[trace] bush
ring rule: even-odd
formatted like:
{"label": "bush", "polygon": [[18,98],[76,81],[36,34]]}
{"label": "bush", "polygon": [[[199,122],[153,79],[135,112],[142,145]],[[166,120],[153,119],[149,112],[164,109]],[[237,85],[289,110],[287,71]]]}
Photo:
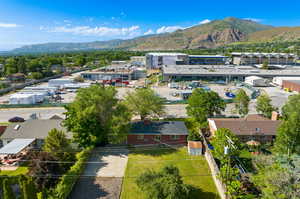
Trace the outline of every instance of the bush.
{"label": "bush", "polygon": [[77,161],[76,162],[70,169],[67,173],[63,175],[60,181],[57,185],[53,192],[52,196],[49,197],[52,199],[66,199],[72,191],[73,187],[81,174],[83,171],[85,167],[85,163],[89,157],[90,154],[92,149],[86,149],[80,152],[81,153],[76,154],[76,157]]}

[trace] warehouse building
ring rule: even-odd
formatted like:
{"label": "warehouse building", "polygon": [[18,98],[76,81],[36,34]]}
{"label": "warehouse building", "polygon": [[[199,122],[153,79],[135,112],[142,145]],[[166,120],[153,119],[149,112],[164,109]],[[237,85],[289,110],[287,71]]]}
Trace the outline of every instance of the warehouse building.
{"label": "warehouse building", "polygon": [[157,69],[162,68],[163,65],[177,65],[188,64],[189,60],[189,56],[187,54],[181,53],[147,53],[146,56],[146,68],[149,69]]}
{"label": "warehouse building", "polygon": [[130,57],[130,63],[132,63],[134,65],[138,65],[145,66],[146,64],[146,57],[144,56],[134,56]]}
{"label": "warehouse building", "polygon": [[282,87],[284,89],[288,91],[293,91],[300,92],[300,80],[283,80]]}
{"label": "warehouse building", "polygon": [[274,77],[272,82],[277,85],[281,87],[282,87],[284,79],[285,80],[300,80],[300,76],[296,77],[298,76],[294,77]]}
{"label": "warehouse building", "polygon": [[245,78],[245,83],[255,87],[265,87],[269,85],[268,81],[265,79],[261,77],[255,76],[250,76]]}
{"label": "warehouse building", "polygon": [[192,65],[225,65],[228,61],[228,57],[219,55],[189,55],[189,64]]}
{"label": "warehouse building", "polygon": [[231,52],[233,63],[233,64],[238,65],[251,65],[267,63],[273,65],[296,65],[297,55],[293,54],[283,53],[247,53],[233,52],[232,54]]}
{"label": "warehouse building", "polygon": [[286,69],[270,70],[261,70],[251,66],[243,66],[221,65],[217,66],[201,65],[170,65],[168,66],[164,66],[162,70],[163,77],[163,81],[185,81],[200,80],[217,81],[221,80],[227,82],[233,81],[235,80],[244,81],[246,77],[251,76],[256,76],[264,78],[271,78],[279,76],[287,77],[300,77],[300,67],[290,67]]}

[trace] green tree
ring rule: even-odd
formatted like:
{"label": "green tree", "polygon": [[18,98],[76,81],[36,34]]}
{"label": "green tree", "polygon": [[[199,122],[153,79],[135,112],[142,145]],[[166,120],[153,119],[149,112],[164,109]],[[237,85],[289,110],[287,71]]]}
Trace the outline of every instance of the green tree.
{"label": "green tree", "polygon": [[268,70],[269,69],[269,65],[268,61],[264,61],[262,65],[262,69]]}
{"label": "green tree", "polygon": [[256,107],[257,112],[263,114],[265,117],[270,118],[271,118],[272,114],[272,112],[276,110],[276,108],[271,104],[271,100],[269,96],[265,94],[262,95],[261,95],[257,98],[257,102]]}
{"label": "green tree", "polygon": [[5,71],[6,75],[8,75],[13,74],[18,72],[17,61],[15,58],[11,57],[11,58],[6,59],[5,67]]}
{"label": "green tree", "polygon": [[161,171],[157,172],[150,170],[143,173],[137,178],[136,183],[139,188],[145,193],[147,199],[184,199],[189,198],[192,190],[192,187],[183,183],[182,177],[179,175],[179,171],[177,167],[173,166],[165,166]]}
{"label": "green tree", "polygon": [[[241,145],[239,140],[238,137],[231,132],[231,130],[224,128],[220,128],[214,134],[211,142],[214,148],[213,152],[214,156],[214,157],[218,158],[221,162],[226,162],[228,158],[228,156],[238,156],[240,152]],[[230,150],[229,151],[230,153],[226,155],[224,152],[225,148],[225,146],[229,147]]]}
{"label": "green tree", "polygon": [[241,115],[242,116],[243,116],[247,115],[249,111],[249,110],[248,106],[249,108],[250,99],[249,97],[243,89],[239,89],[239,90],[236,95],[236,98],[234,100],[235,106],[237,113]]}
{"label": "green tree", "polygon": [[18,72],[26,74],[27,70],[27,66],[26,59],[23,57],[19,57],[17,60],[17,64]]}
{"label": "green tree", "polygon": [[289,113],[288,119],[282,122],[277,131],[277,134],[274,146],[275,147],[275,151],[281,154],[291,154],[295,153],[300,154],[300,112],[295,112]]}
{"label": "green tree", "polygon": [[54,128],[50,131],[49,131],[48,135],[45,140],[45,145],[44,143],[43,150],[46,152],[48,152],[61,161],[71,161],[75,159],[75,157],[73,153],[72,154],[72,149],[71,144],[69,139],[67,139],[65,132],[58,130]]}
{"label": "green tree", "polygon": [[221,112],[225,110],[226,105],[225,103],[216,92],[210,91],[205,91],[204,89],[200,89],[198,88],[193,91],[192,95],[188,98],[187,114],[193,118],[199,123],[202,124],[206,122],[208,117],[212,117],[216,114],[220,114]]}
{"label": "green tree", "polygon": [[3,198],[6,199],[14,199],[16,198],[14,194],[8,179],[4,179],[3,184]]}
{"label": "green tree", "polygon": [[124,104],[120,103],[116,96],[117,91],[112,87],[106,87],[98,85],[93,85],[91,87],[79,90],[75,99],[74,102],[66,106],[67,111],[66,114],[66,120],[63,122],[69,131],[73,132],[73,140],[79,144],[79,146],[86,147],[102,144],[111,143],[117,143],[124,140],[129,130],[129,122],[131,118],[131,114],[130,113]]}
{"label": "green tree", "polygon": [[21,188],[22,199],[37,199],[37,190],[34,183],[33,184],[33,179],[30,177],[26,177],[22,175],[22,176],[19,177],[19,184]]}
{"label": "green tree", "polygon": [[43,74],[40,72],[31,72],[30,76],[28,76],[32,79],[37,79],[35,80],[39,79],[42,79],[43,78]]}
{"label": "green tree", "polygon": [[296,112],[300,113],[300,105],[299,107],[300,101],[300,94],[295,94],[297,95],[293,95],[289,96],[287,103],[282,107],[282,116],[284,120],[288,120],[289,117],[292,112]]}
{"label": "green tree", "polygon": [[157,96],[153,90],[149,88],[142,88],[140,89],[136,89],[135,92],[129,93],[128,94],[125,99],[125,102],[129,109],[135,114],[140,116],[141,120],[143,120],[148,117],[158,117],[164,114],[165,113],[164,108],[165,110],[164,101],[161,97]]}

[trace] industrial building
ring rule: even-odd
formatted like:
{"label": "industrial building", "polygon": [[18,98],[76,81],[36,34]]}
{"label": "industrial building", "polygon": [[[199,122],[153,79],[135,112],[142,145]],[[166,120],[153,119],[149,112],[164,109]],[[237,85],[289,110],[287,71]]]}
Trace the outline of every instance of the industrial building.
{"label": "industrial building", "polygon": [[288,91],[293,91],[300,92],[300,80],[283,80],[282,87],[284,89]]}
{"label": "industrial building", "polygon": [[245,83],[255,87],[265,87],[269,85],[268,80],[265,79],[261,77],[255,76],[250,76],[245,78]]}
{"label": "industrial building", "polygon": [[127,65],[123,66],[115,67],[111,66],[105,67],[100,69],[89,72],[85,72],[81,73],[81,77],[88,80],[114,80],[118,79],[123,80],[135,80],[146,77],[146,70],[143,68],[136,67],[130,66],[125,66]]}
{"label": "industrial building", "polygon": [[286,77],[274,77],[272,81],[273,83],[281,87],[282,87],[284,79],[285,80],[300,80],[300,76],[296,77],[298,76],[294,77],[296,76],[292,77],[288,77],[284,76]]}
{"label": "industrial building", "polygon": [[189,56],[187,54],[181,53],[147,53],[146,56],[146,68],[149,69],[157,69],[162,68],[163,65],[175,65],[188,64],[189,60]]}
{"label": "industrial building", "polygon": [[235,52],[231,53],[234,66],[235,65],[251,65],[267,63],[271,65],[296,65],[297,55],[293,54],[283,53],[249,53],[245,52],[245,53],[238,52]]}
{"label": "industrial building", "polygon": [[146,57],[144,56],[134,56],[130,57],[130,63],[132,63],[134,65],[141,65],[145,66],[146,64]]}
{"label": "industrial building", "polygon": [[9,98],[9,104],[36,104],[38,102],[38,98],[35,94],[29,93],[30,94],[22,93],[18,93],[11,95]]}
{"label": "industrial building", "polygon": [[228,57],[219,55],[189,55],[189,64],[192,65],[225,65],[228,61]]}
{"label": "industrial building", "polygon": [[51,87],[61,87],[65,84],[70,84],[74,83],[74,79],[52,79],[48,81],[48,86]]}
{"label": "industrial building", "polygon": [[163,77],[163,81],[180,81],[203,80],[215,81],[222,80],[226,82],[235,80],[244,81],[245,77],[252,76],[256,76],[266,78],[271,78],[279,76],[300,77],[300,67],[290,67],[286,69],[270,70],[261,70],[256,68],[252,66],[243,66],[221,65],[216,66],[202,65],[169,65],[163,67],[162,72]]}

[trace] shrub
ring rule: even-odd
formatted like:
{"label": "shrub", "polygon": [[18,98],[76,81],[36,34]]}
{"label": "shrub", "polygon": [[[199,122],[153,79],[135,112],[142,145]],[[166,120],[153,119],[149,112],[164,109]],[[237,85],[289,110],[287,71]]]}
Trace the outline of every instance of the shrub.
{"label": "shrub", "polygon": [[85,163],[89,157],[90,154],[92,149],[86,149],[76,154],[76,158],[77,160],[76,162],[70,169],[67,173],[63,175],[60,181],[55,188],[51,197],[49,198],[54,199],[66,199],[72,191],[73,187],[81,174],[83,171],[85,167]]}

